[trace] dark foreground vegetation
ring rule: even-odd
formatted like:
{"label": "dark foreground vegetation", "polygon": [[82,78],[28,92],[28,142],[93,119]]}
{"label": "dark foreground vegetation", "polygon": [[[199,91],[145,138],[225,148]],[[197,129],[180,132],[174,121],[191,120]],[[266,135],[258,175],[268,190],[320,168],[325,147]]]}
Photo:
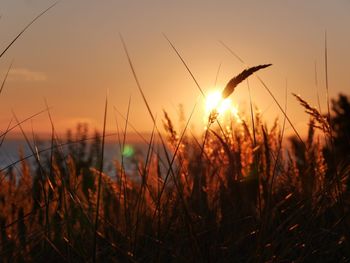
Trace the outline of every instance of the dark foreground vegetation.
{"label": "dark foreground vegetation", "polygon": [[[347,96],[340,95],[332,104],[333,110],[331,122],[299,97],[297,97],[310,115],[309,133],[303,143],[296,137],[289,140],[290,146],[282,144],[284,124],[276,124],[269,129],[256,113],[253,130],[244,120],[240,123],[233,121],[229,127],[220,127],[214,122],[201,139],[177,132],[167,114],[164,118],[166,133],[163,137],[165,144],[155,142],[160,138],[154,132],[149,142],[149,149],[146,156],[137,155],[115,162],[116,172],[115,176],[106,175],[100,171],[102,159],[102,138],[97,135],[92,144],[87,141],[87,130],[82,126],[67,138],[69,145],[68,150],[63,150],[53,135],[51,150],[35,155],[31,161],[23,160],[17,170],[12,166],[0,173],[0,262],[93,262],[95,253],[97,262],[288,262],[292,261],[329,262],[348,262],[350,257],[349,214],[350,203],[349,186],[350,106]],[[126,172],[125,161],[133,161],[135,170]]]}

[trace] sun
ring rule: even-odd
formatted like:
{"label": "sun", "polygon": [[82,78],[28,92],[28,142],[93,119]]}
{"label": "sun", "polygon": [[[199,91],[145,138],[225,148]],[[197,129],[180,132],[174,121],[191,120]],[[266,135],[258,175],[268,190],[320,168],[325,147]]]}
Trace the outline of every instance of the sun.
{"label": "sun", "polygon": [[221,95],[219,91],[214,91],[216,92],[210,92],[207,96],[205,102],[205,109],[207,113],[209,113],[213,111],[213,110],[217,110],[218,107],[222,100],[222,99]]}
{"label": "sun", "polygon": [[222,118],[229,117],[233,116],[236,120],[240,120],[238,114],[238,106],[233,104],[231,98],[229,98],[223,99],[220,91],[212,91],[207,94],[205,102],[205,109],[206,117],[210,115],[211,113],[215,111],[218,115],[218,117],[222,119]]}

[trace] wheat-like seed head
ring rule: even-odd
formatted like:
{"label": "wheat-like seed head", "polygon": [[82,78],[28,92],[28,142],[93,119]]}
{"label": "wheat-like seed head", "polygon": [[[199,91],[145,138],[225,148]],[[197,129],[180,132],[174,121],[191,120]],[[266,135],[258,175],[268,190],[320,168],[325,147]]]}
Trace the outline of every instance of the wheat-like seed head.
{"label": "wheat-like seed head", "polygon": [[178,139],[178,136],[173,124],[173,123],[170,118],[168,114],[165,110],[163,110],[164,116],[163,124],[164,128],[168,134],[168,138],[170,143],[175,146]]}
{"label": "wheat-like seed head", "polygon": [[231,79],[227,84],[225,88],[222,92],[222,96],[224,99],[231,95],[237,85],[243,81],[251,75],[257,71],[264,68],[271,66],[273,64],[263,64],[265,65],[260,65],[243,70],[240,74]]}
{"label": "wheat-like seed head", "polygon": [[304,108],[306,113],[310,115],[318,124],[315,124],[314,127],[319,129],[326,133],[326,134],[330,135],[331,131],[330,125],[328,119],[321,114],[316,108],[311,106],[308,102],[301,98],[301,96],[293,93],[291,94],[296,97],[296,98]]}

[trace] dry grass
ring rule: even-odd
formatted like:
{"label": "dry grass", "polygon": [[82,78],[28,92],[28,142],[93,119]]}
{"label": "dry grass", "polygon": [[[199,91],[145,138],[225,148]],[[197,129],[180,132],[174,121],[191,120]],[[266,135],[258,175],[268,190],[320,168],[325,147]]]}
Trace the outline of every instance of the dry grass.
{"label": "dry grass", "polygon": [[[1,182],[0,207],[1,239],[0,253],[3,260],[12,262],[27,261],[83,261],[91,259],[91,252],[96,245],[96,261],[202,261],[206,260],[224,262],[233,260],[242,261],[251,260],[255,261],[318,260],[344,260],[349,256],[346,252],[347,238],[342,223],[338,222],[340,214],[335,186],[329,183],[326,175],[327,165],[322,153],[322,146],[314,136],[312,124],[310,128],[306,153],[298,140],[293,140],[293,147],[287,156],[280,146],[281,131],[276,124],[270,129],[263,125],[259,115],[256,116],[256,148],[245,124],[234,123],[222,135],[220,129],[213,126],[203,150],[194,139],[182,134],[180,139],[169,116],[165,115],[164,127],[168,135],[168,149],[175,155],[172,164],[173,175],[166,180],[163,171],[170,170],[161,160],[163,155],[155,149],[153,138],[149,143],[147,158],[135,158],[136,168],[129,174],[117,163],[115,179],[101,172],[100,157],[102,145],[99,134],[91,145],[86,144],[87,130],[80,127],[77,131],[77,142],[70,141],[69,151],[61,151],[56,141],[52,157],[49,152],[40,154],[40,169],[34,169],[23,160],[19,175],[10,169],[2,175],[6,178]],[[344,180],[342,192],[347,193]]]}
{"label": "dry grass", "polygon": [[331,136],[331,130],[329,122],[326,117],[321,114],[317,108],[311,106],[308,102],[301,98],[301,96],[293,93],[293,97],[294,95],[300,103],[303,108],[304,108],[306,113],[310,115],[316,122],[317,123],[312,125],[315,125],[313,126],[319,129],[329,136]]}
{"label": "dry grass", "polygon": [[[43,112],[48,112],[52,127],[51,147],[39,152],[22,130],[23,136],[32,152],[31,156],[24,156],[21,152],[18,161],[0,171],[0,262],[238,262],[350,261],[349,228],[349,219],[347,215],[350,207],[348,186],[350,169],[349,160],[345,155],[340,171],[324,154],[336,150],[326,148],[315,134],[314,127],[320,128],[323,135],[332,137],[330,121],[298,95],[294,95],[311,118],[307,140],[304,142],[294,128],[297,137],[290,138],[290,148],[282,143],[285,121],[291,122],[287,115],[266,85],[259,79],[284,114],[285,120],[281,128],[276,121],[271,128],[266,125],[259,114],[251,112],[253,127],[249,126],[243,117],[240,123],[233,121],[223,128],[220,124],[214,111],[209,119],[208,129],[198,138],[189,135],[188,126],[195,108],[187,119],[180,131],[176,130],[173,122],[165,110],[163,122],[165,133],[160,130],[137,76],[125,43],[121,38],[135,80],[153,123],[153,130],[150,140],[143,139],[147,148],[146,156],[137,155],[115,161],[115,173],[112,177],[103,172],[107,99],[104,114],[104,123],[102,135],[96,133],[93,140],[89,140],[87,125],[78,125],[75,134],[68,133],[66,142],[61,143],[56,136],[53,122],[48,108],[22,121],[16,120],[16,124],[7,128],[0,136],[3,142],[8,131]],[[271,64],[249,68],[229,81],[222,93],[223,97],[229,96],[238,84],[255,72]],[[121,152],[125,144],[127,126],[132,127],[126,114],[124,131],[119,134]],[[204,96],[203,92],[176,47],[167,39]],[[0,58],[30,25],[43,14],[46,10],[31,22],[11,43],[1,54]],[[133,164],[132,169],[126,166],[127,160]],[[30,158],[34,159],[35,163],[29,163]],[[0,93],[6,80],[5,76]]]}

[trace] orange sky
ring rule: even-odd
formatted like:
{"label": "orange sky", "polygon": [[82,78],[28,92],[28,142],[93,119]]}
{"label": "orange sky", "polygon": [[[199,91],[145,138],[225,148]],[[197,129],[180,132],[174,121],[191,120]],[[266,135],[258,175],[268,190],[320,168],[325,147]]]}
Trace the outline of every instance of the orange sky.
{"label": "orange sky", "polygon": [[[218,88],[222,89],[229,79],[243,70],[244,66],[218,42],[223,41],[250,65],[273,63],[272,67],[262,70],[259,74],[283,106],[286,79],[288,83],[288,113],[296,128],[303,132],[308,118],[290,93],[298,93],[316,106],[315,65],[317,69],[319,94],[322,108],[326,109],[324,62],[324,34],[327,29],[330,96],[334,97],[340,92],[350,94],[350,79],[347,72],[350,67],[349,1],[322,1],[318,0],[300,1],[152,1],[73,1],[63,0],[33,25],[0,60],[0,76],[2,80],[10,63],[14,60],[13,67],[0,99],[0,130],[6,129],[14,111],[21,120],[45,108],[45,98],[52,108],[51,112],[58,131],[63,132],[69,128],[74,128],[77,122],[88,122],[92,128],[102,129],[104,100],[108,89],[109,113],[107,127],[109,131],[116,131],[116,118],[121,126],[125,124],[113,107],[126,114],[129,97],[131,97],[130,122],[142,133],[152,130],[152,122],[136,86],[118,35],[122,33],[128,46],[139,80],[153,112],[161,125],[162,109],[167,110],[176,123],[178,105],[183,103],[187,118],[197,100],[199,104],[190,126],[197,131],[203,130],[203,100],[195,84],[183,65],[162,35],[163,32],[171,39],[180,52],[205,92],[213,90],[219,64]],[[2,0],[0,4],[0,47],[1,51],[30,20],[53,2],[33,0]],[[261,111],[267,121],[281,115],[277,107],[255,77],[250,77],[253,102]],[[247,111],[249,96],[246,83],[242,83],[230,98],[238,104],[241,111]],[[51,125],[46,113],[26,123],[25,128],[37,132],[46,132]]]}

